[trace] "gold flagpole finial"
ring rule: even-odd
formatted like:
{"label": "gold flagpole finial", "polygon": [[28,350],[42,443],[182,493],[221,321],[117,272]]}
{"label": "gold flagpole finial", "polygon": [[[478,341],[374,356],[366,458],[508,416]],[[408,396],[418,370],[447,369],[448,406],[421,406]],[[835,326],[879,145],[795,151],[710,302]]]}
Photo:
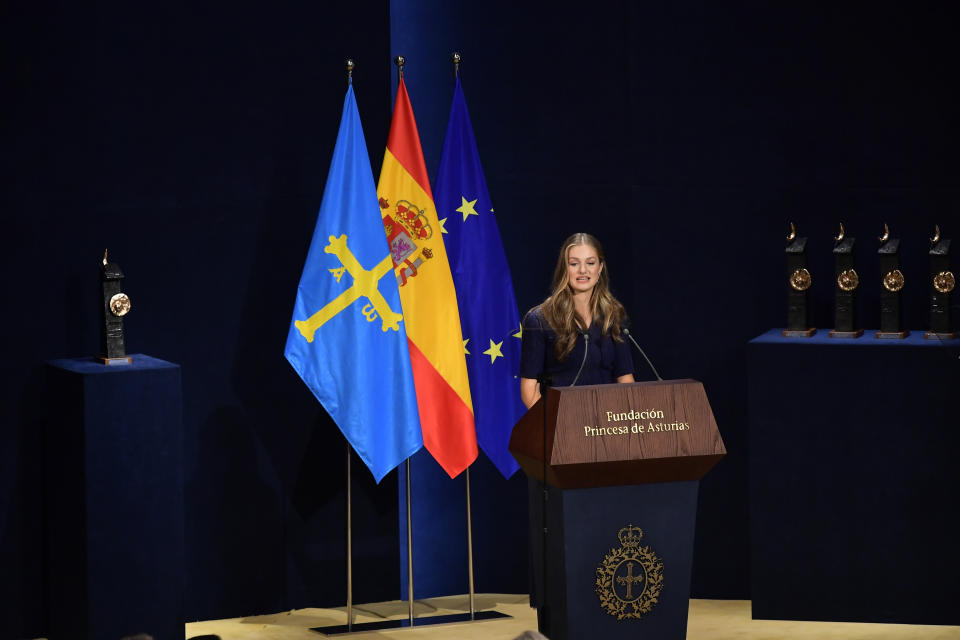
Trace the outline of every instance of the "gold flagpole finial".
{"label": "gold flagpole finial", "polygon": [[796,237],[796,229],[794,223],[790,221],[790,232],[786,238],[787,242],[793,242]]}
{"label": "gold flagpole finial", "polygon": [[839,233],[834,239],[836,243],[838,243],[842,242],[845,236],[845,231],[844,226],[842,222],[840,222],[840,229]]}
{"label": "gold flagpole finial", "polygon": [[935,244],[938,243],[941,237],[941,233],[938,225],[935,224],[935,232],[934,236],[930,239],[931,244]]}
{"label": "gold flagpole finial", "polygon": [[883,235],[878,238],[881,244],[882,244],[886,243],[889,239],[889,229],[887,223],[884,223],[884,231]]}
{"label": "gold flagpole finial", "polygon": [[355,67],[355,63],[354,63],[353,59],[349,58],[345,62],[345,67],[347,72],[348,80],[348,84],[352,84],[352,74]]}
{"label": "gold flagpole finial", "polygon": [[406,60],[403,55],[399,55],[395,57],[394,61],[398,69],[398,74],[400,79],[404,78],[403,77],[403,70]]}

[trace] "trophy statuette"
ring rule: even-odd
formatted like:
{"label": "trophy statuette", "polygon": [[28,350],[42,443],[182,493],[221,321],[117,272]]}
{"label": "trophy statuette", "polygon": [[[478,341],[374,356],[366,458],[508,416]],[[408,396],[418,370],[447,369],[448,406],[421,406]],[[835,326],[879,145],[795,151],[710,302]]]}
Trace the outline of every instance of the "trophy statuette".
{"label": "trophy statuette", "polygon": [[124,276],[118,265],[112,262],[108,262],[108,253],[105,249],[100,271],[101,292],[102,296],[101,317],[101,329],[100,352],[97,359],[105,365],[121,365],[130,364],[132,360],[125,352],[125,339],[123,325],[123,318],[131,310],[131,301],[128,295],[122,291],[122,283]]}
{"label": "trophy statuette", "polygon": [[951,295],[956,285],[956,278],[951,269],[949,252],[952,239],[941,237],[940,228],[936,224],[934,236],[930,238],[931,246],[929,251],[930,265],[930,328],[925,334],[925,338],[942,340],[957,338],[957,333],[952,328],[950,309]]}
{"label": "trophy statuette", "polygon": [[829,338],[858,338],[863,335],[863,329],[857,328],[857,301],[856,292],[859,285],[859,276],[855,268],[855,258],[854,254],[855,238],[846,236],[844,226],[841,221],[839,233],[834,239],[835,245],[833,250],[835,269],[834,320],[834,327],[829,333]]}
{"label": "trophy statuette", "polygon": [[909,335],[909,331],[903,328],[902,299],[902,291],[906,283],[905,277],[900,269],[899,239],[890,237],[889,227],[885,222],[883,235],[878,238],[880,245],[878,252],[881,279],[880,300],[881,306],[880,328],[874,336],[879,339],[902,339]]}
{"label": "trophy statuette", "polygon": [[797,237],[795,224],[790,222],[790,234],[786,237],[787,245],[785,250],[787,262],[787,295],[788,299],[787,320],[787,326],[782,332],[783,337],[812,337],[817,330],[810,327],[807,292],[812,284],[812,276],[807,268],[805,248],[807,237]]}

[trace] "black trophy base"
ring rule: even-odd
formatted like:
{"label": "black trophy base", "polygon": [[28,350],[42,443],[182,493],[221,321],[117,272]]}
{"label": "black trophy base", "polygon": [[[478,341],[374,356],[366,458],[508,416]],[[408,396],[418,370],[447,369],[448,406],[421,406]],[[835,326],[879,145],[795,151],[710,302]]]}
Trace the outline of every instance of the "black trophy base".
{"label": "black trophy base", "polygon": [[834,329],[829,332],[829,337],[832,338],[853,338],[853,339],[861,337],[864,333],[864,329],[860,329],[853,331],[840,331]]}
{"label": "black trophy base", "polygon": [[808,338],[813,336],[817,331],[816,327],[803,330],[785,329],[782,332],[783,337],[804,337]]}
{"label": "black trophy base", "polygon": [[891,331],[877,331],[875,335],[876,339],[903,339],[910,335],[910,331],[905,330],[897,332]]}
{"label": "black trophy base", "polygon": [[121,365],[127,365],[132,363],[132,359],[130,356],[116,357],[111,358],[103,356],[97,356],[96,360],[103,364],[108,366]]}
{"label": "black trophy base", "polygon": [[957,332],[939,332],[927,331],[925,334],[925,338],[929,340],[952,340],[957,338]]}

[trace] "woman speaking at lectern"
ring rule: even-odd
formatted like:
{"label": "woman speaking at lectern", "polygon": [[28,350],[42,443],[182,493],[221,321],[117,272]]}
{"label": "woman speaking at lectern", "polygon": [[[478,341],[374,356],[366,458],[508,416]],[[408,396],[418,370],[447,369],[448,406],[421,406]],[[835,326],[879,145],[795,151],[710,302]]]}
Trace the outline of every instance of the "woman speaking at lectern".
{"label": "woman speaking at lectern", "polygon": [[528,409],[539,399],[538,378],[545,378],[549,386],[562,386],[634,382],[632,357],[622,329],[627,317],[623,305],[612,295],[602,247],[596,238],[586,233],[576,233],[568,238],[561,247],[553,278],[551,295],[527,313],[523,321],[522,350],[520,369],[521,399]]}

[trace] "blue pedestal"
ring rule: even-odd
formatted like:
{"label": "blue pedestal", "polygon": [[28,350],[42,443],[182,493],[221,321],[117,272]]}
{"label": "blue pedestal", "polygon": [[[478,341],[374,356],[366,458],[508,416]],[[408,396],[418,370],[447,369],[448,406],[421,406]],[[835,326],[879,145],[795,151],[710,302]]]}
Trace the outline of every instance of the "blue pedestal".
{"label": "blue pedestal", "polygon": [[45,439],[47,539],[47,598],[48,636],[53,640],[114,640],[143,631],[160,640],[184,638],[183,436],[180,366],[143,355],[133,355],[131,365],[106,366],[89,358],[51,361],[47,368],[49,419]]}
{"label": "blue pedestal", "polygon": [[[530,478],[529,485],[531,566],[533,581],[531,604],[537,607],[541,631],[552,640],[571,640],[595,638],[616,639],[683,640],[686,636],[698,487],[699,481],[679,482],[564,490],[550,487],[547,503],[546,591],[543,582],[544,573],[542,484]],[[616,566],[612,588],[617,602],[632,601],[647,584],[634,578],[645,575],[639,566],[628,567],[619,552],[623,547],[617,533],[629,525],[640,528],[643,533],[638,546],[649,548],[662,564],[662,581],[656,603],[639,619],[627,618],[620,620],[606,610],[597,591],[598,568],[608,558],[611,569]],[[627,577],[632,578],[632,593],[627,594]],[[628,605],[623,611],[633,611]]]}
{"label": "blue pedestal", "polygon": [[921,330],[902,340],[879,340],[869,331],[859,339],[830,339],[824,330],[811,338],[784,338],[777,329],[752,340],[748,349],[751,586],[753,618],[960,625],[956,580],[960,567],[960,547],[956,541],[956,459],[960,444],[960,341],[926,341]]}

